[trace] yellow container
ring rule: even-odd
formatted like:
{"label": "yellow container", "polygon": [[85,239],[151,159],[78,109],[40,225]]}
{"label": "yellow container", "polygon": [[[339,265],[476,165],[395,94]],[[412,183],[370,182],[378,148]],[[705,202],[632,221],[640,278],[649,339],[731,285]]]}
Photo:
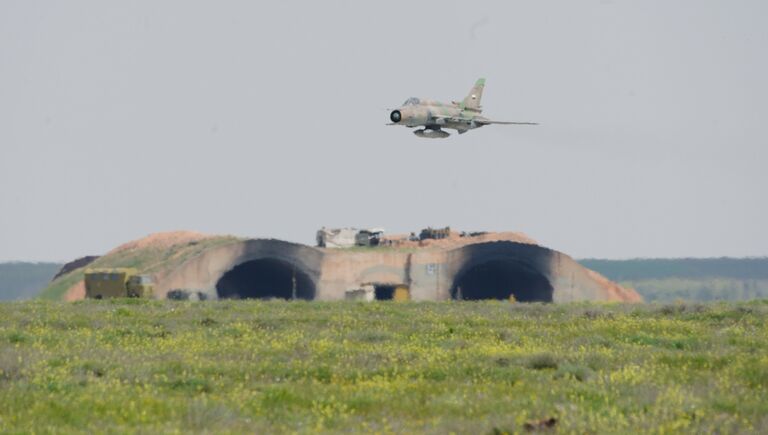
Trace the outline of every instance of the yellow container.
{"label": "yellow container", "polygon": [[397,301],[406,301],[410,300],[410,292],[408,287],[406,286],[397,286],[394,291],[392,300]]}

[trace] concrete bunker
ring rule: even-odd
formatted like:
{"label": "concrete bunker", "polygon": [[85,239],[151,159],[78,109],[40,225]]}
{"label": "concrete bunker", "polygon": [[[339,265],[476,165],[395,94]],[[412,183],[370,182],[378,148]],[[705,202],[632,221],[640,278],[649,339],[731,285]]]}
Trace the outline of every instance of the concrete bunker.
{"label": "concrete bunker", "polygon": [[314,282],[307,273],[288,261],[274,258],[261,258],[247,261],[237,265],[222,275],[216,284],[216,291],[219,299],[264,299],[275,298],[291,300],[295,299],[314,300],[316,293],[316,287]]}
{"label": "concrete bunker", "polygon": [[430,241],[414,241],[406,236],[398,242],[407,249],[394,249],[388,246],[351,250],[313,247],[271,239],[222,240],[222,245],[209,248],[170,270],[155,274],[156,296],[165,297],[176,288],[193,290],[210,299],[221,298],[269,298],[317,300],[391,300],[507,299],[511,294],[519,301],[567,302],[585,300],[640,300],[636,293],[620,286],[584,268],[566,255],[504,233],[469,235]]}

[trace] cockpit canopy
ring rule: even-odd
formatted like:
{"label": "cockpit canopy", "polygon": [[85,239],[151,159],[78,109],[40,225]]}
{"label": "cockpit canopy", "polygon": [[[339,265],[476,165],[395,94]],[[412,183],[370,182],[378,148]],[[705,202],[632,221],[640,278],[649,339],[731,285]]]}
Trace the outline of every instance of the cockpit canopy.
{"label": "cockpit canopy", "polygon": [[416,105],[420,104],[420,100],[418,98],[412,97],[410,98],[409,98],[404,102],[403,106]]}

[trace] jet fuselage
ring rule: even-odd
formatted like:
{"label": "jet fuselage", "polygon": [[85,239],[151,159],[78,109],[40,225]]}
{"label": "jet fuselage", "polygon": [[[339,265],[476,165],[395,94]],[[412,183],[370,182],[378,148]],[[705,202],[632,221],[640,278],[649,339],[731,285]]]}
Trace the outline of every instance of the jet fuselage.
{"label": "jet fuselage", "polygon": [[[406,104],[390,113],[390,119],[393,123],[410,127],[419,127],[417,126],[449,128],[460,130],[466,130],[479,127],[479,125],[474,126],[471,121],[480,114],[473,111],[462,109],[456,104],[447,104],[433,100],[420,100],[411,98],[409,101],[420,101],[417,103]],[[464,122],[456,122],[451,119],[464,119]]]}

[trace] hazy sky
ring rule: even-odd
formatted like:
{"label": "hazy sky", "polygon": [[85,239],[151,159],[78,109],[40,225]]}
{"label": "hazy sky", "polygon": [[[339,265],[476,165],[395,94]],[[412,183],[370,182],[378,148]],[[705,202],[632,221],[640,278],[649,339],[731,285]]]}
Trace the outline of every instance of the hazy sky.
{"label": "hazy sky", "polygon": [[[243,1],[5,1],[0,2],[0,260],[63,260],[106,251],[119,244],[153,232],[184,229],[312,243],[320,226],[381,226],[394,233],[447,225],[457,229],[522,231],[546,245],[577,257],[768,256],[768,2],[762,1],[395,1],[378,2],[344,1],[263,2]],[[447,100],[463,98],[477,77],[487,77],[483,113],[494,120],[540,121],[540,126],[491,126],[443,140],[419,139],[404,127],[387,127],[388,111],[412,95]]]}

